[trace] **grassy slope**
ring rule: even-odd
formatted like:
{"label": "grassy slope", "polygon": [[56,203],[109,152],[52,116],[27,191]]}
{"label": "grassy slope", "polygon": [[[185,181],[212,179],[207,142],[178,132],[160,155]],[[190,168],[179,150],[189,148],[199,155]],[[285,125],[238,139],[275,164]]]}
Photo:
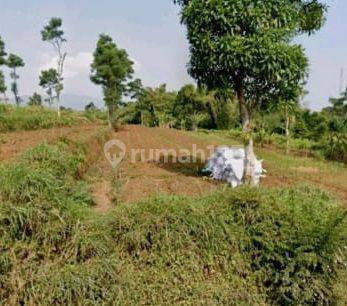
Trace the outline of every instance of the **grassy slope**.
{"label": "grassy slope", "polygon": [[341,266],[341,255],[336,262],[336,257],[346,244],[346,226],[340,206],[323,192],[306,188],[271,191],[264,189],[256,190],[242,189],[235,191],[229,189],[198,199],[183,197],[159,197],[131,205],[121,205],[102,216],[93,211],[88,187],[81,178],[87,167],[97,155],[90,152],[99,146],[95,142],[88,145],[63,141],[55,145],[42,145],[26,152],[19,161],[0,167],[0,300],[7,304],[29,303],[36,304],[153,304],[183,303],[188,304],[233,304],[302,303],[332,301],[334,297],[331,291],[335,281],[335,274]]}
{"label": "grassy slope", "polygon": [[24,130],[32,130],[45,129],[55,127],[69,126],[76,125],[101,119],[105,119],[103,113],[88,113],[73,111],[62,111],[62,115],[59,119],[55,110],[39,107],[17,107],[9,105],[0,104],[0,132],[6,132]]}

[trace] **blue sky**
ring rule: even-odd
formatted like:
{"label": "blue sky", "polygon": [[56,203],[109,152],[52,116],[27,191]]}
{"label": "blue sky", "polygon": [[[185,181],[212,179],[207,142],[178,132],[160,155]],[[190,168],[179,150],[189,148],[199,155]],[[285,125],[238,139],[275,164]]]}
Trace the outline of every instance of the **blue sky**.
{"label": "blue sky", "polygon": [[[40,92],[38,85],[38,75],[40,70],[54,65],[54,53],[49,45],[41,41],[40,32],[44,24],[53,16],[63,17],[64,28],[68,41],[66,46],[68,53],[65,78],[65,93],[101,97],[100,89],[89,81],[89,67],[91,58],[99,33],[106,33],[112,36],[120,47],[125,48],[135,62],[136,77],[140,77],[146,86],[156,86],[162,83],[167,83],[170,89],[177,89],[187,82],[192,82],[186,71],[189,54],[183,26],[179,24],[178,8],[173,5],[171,0],[101,0],[95,1],[61,0],[57,1],[39,0],[0,0],[0,34],[6,42],[6,49],[23,57],[27,66],[20,71],[21,78],[19,85],[22,94],[30,94],[34,91]],[[347,31],[347,0],[331,0],[327,2],[330,6],[327,23],[321,31],[313,36],[300,38],[299,42],[303,44],[310,59],[310,76],[307,88],[310,93],[305,99],[305,105],[317,110],[327,104],[329,96],[338,94],[341,67],[345,69],[345,78],[347,82],[347,42],[345,38]]]}

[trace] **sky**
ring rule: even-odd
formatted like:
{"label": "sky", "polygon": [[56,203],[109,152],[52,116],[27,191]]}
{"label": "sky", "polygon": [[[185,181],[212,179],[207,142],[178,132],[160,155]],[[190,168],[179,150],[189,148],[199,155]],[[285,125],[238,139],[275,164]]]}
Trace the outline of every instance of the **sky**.
{"label": "sky", "polygon": [[[101,98],[101,89],[89,81],[91,57],[100,33],[109,34],[116,42],[119,47],[124,48],[135,63],[135,77],[141,78],[145,86],[157,86],[165,82],[169,89],[179,89],[182,85],[194,82],[187,73],[186,65],[189,60],[189,47],[186,39],[184,27],[179,22],[178,8],[169,0],[82,0],[61,0],[57,1],[43,0],[0,0],[0,34],[5,42],[7,52],[18,54],[24,59],[26,66],[20,70],[19,90],[21,95],[30,95],[35,91],[43,93],[38,84],[40,70],[56,66],[55,53],[50,45],[41,41],[40,31],[51,17],[61,17],[67,41],[66,48],[68,55],[65,68],[64,93]],[[327,0],[329,7],[326,24],[322,30],[310,37],[300,37],[297,41],[304,46],[310,61],[310,74],[307,86],[309,93],[304,100],[305,106],[317,110],[327,105],[329,97],[338,95],[341,81],[341,70],[344,69],[343,88],[347,83],[347,0]]]}

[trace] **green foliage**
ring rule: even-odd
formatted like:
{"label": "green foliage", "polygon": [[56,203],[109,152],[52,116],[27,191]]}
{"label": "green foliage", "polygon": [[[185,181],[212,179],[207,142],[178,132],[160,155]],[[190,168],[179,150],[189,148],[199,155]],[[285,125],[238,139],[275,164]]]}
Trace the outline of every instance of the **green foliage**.
{"label": "green foliage", "polygon": [[153,126],[173,127],[183,129],[210,128],[216,128],[225,129],[238,125],[237,113],[235,105],[229,96],[224,95],[224,91],[209,91],[204,88],[197,88],[193,85],[184,85],[179,92],[167,91],[165,83],[157,88],[143,88],[139,79],[129,83],[129,89],[130,95],[133,100],[125,104],[120,110],[120,117],[123,122]]}
{"label": "green foliage", "polygon": [[43,102],[42,100],[42,96],[39,94],[35,92],[29,99],[28,104],[30,106],[42,106]]}
{"label": "green foliage", "polygon": [[24,67],[24,61],[18,56],[14,54],[9,54],[8,58],[6,62],[7,66],[12,69],[12,71],[10,75],[13,81],[12,80],[11,87],[11,91],[13,92],[17,106],[21,103],[21,98],[19,97],[18,90],[18,86],[17,82],[19,78],[19,76],[17,73],[17,68]]}
{"label": "green foliage", "polygon": [[327,304],[332,302],[331,289],[332,283],[339,268],[335,258],[339,248],[343,249],[346,244],[346,239],[341,232],[345,232],[346,212],[341,208],[332,204],[326,205],[327,197],[324,193],[315,192],[309,189],[295,190],[288,190],[281,193],[280,198],[272,195],[263,202],[260,195],[253,191],[249,192],[247,196],[243,194],[235,195],[231,209],[233,213],[233,221],[241,226],[247,234],[240,239],[241,246],[248,256],[251,263],[251,268],[263,283],[269,299],[276,304]]}
{"label": "green foliage", "polygon": [[91,65],[91,81],[98,85],[101,85],[103,90],[104,98],[105,103],[109,110],[109,116],[110,122],[113,128],[117,128],[117,109],[121,101],[122,96],[127,92],[127,84],[130,78],[131,79],[134,72],[133,67],[133,63],[129,58],[127,53],[124,49],[119,49],[110,36],[102,34],[98,40],[96,49],[93,55],[94,57],[93,62]]}
{"label": "green foliage", "polygon": [[188,38],[190,44],[191,58],[189,65],[189,73],[199,82],[214,88],[232,88],[237,94],[241,103],[246,103],[248,108],[274,100],[283,99],[287,100],[296,98],[300,92],[300,84],[306,73],[307,59],[300,45],[290,44],[291,39],[300,32],[313,32],[323,25],[325,6],[316,1],[309,4],[305,1],[270,1],[264,2],[246,0],[230,1],[204,1],[192,0],[190,1],[176,1],[182,6],[181,17],[182,22],[187,26]]}
{"label": "green foliage", "polygon": [[17,55],[13,54],[9,54],[8,58],[6,62],[8,67],[11,68],[25,67],[24,66],[24,61]]}
{"label": "green foliage", "polygon": [[41,73],[39,77],[39,85],[45,89],[47,94],[49,97],[48,102],[50,106],[54,103],[53,102],[54,97],[58,95],[60,83],[59,75],[57,70],[52,68],[50,69],[41,71]]}
{"label": "green foliage", "polygon": [[81,114],[77,112],[64,112],[64,118],[58,118],[52,110],[40,107],[35,107],[31,106],[25,107],[15,107],[8,105],[0,104],[0,132],[4,132],[24,130],[29,130],[46,129],[54,127],[71,126],[80,124],[85,123],[87,119]]}
{"label": "green foliage", "polygon": [[0,66],[4,65],[5,63],[6,65],[6,60],[5,58],[7,54],[5,50],[5,45],[4,40],[3,42],[1,35],[0,38]]}
{"label": "green foliage", "polygon": [[[5,58],[7,54],[5,51],[5,45],[0,35],[0,67],[5,64],[6,64],[6,60]],[[5,77],[4,76],[3,71],[0,70],[0,93],[5,94],[5,93],[7,89],[5,81]]]}
{"label": "green foliage", "polygon": [[2,71],[0,69],[0,93],[3,94],[6,92],[7,88],[5,81],[5,77]]}
{"label": "green foliage", "polygon": [[53,17],[55,18],[51,18],[49,22],[44,28],[41,32],[42,39],[43,41],[47,41],[53,44],[56,44],[61,43],[67,41],[64,37],[64,31],[61,29],[62,25],[62,20],[61,18],[57,18]]}
{"label": "green foliage", "polygon": [[340,134],[342,133],[332,133],[329,137],[325,146],[324,147],[324,154],[327,159],[339,161],[344,163],[347,164],[347,135],[346,133]]}

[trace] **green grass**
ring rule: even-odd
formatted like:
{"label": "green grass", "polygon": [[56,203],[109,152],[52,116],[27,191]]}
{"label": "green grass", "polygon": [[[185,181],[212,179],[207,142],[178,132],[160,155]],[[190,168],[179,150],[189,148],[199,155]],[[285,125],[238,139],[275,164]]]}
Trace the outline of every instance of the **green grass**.
{"label": "green grass", "polygon": [[59,119],[55,110],[39,107],[28,106],[24,107],[17,107],[9,105],[0,104],[0,132],[7,132],[23,130],[31,130],[46,129],[54,127],[71,126],[89,122],[102,121],[107,120],[102,112],[81,112],[65,110],[62,111],[61,117]]}
{"label": "green grass", "polygon": [[105,216],[95,213],[87,184],[80,178],[80,169],[86,165],[88,149],[87,145],[62,142],[55,145],[41,145],[26,152],[18,162],[0,166],[0,304],[87,305],[189,304],[193,305],[206,304],[255,305],[278,304],[319,304],[343,302],[342,289],[337,285],[340,273],[345,273],[346,231],[346,213],[336,201],[323,192],[306,187],[283,190],[253,189],[243,188],[236,190],[227,189],[200,199],[181,197],[157,197],[132,205],[119,205]]}
{"label": "green grass", "polygon": [[[254,149],[258,157],[264,160],[265,168],[268,172],[270,179],[277,177],[280,184],[282,187],[284,182],[288,182],[292,185],[310,184],[326,190],[341,197],[343,200],[347,200],[346,196],[347,192],[346,182],[347,180],[347,166],[343,163],[331,161],[327,161],[323,159],[314,157],[297,156],[294,154],[286,155],[284,150],[272,148],[262,148],[259,146]],[[229,146],[242,144],[239,138],[232,133],[225,131],[201,131],[197,132],[186,132],[190,135],[205,141],[207,145],[212,143]]]}

